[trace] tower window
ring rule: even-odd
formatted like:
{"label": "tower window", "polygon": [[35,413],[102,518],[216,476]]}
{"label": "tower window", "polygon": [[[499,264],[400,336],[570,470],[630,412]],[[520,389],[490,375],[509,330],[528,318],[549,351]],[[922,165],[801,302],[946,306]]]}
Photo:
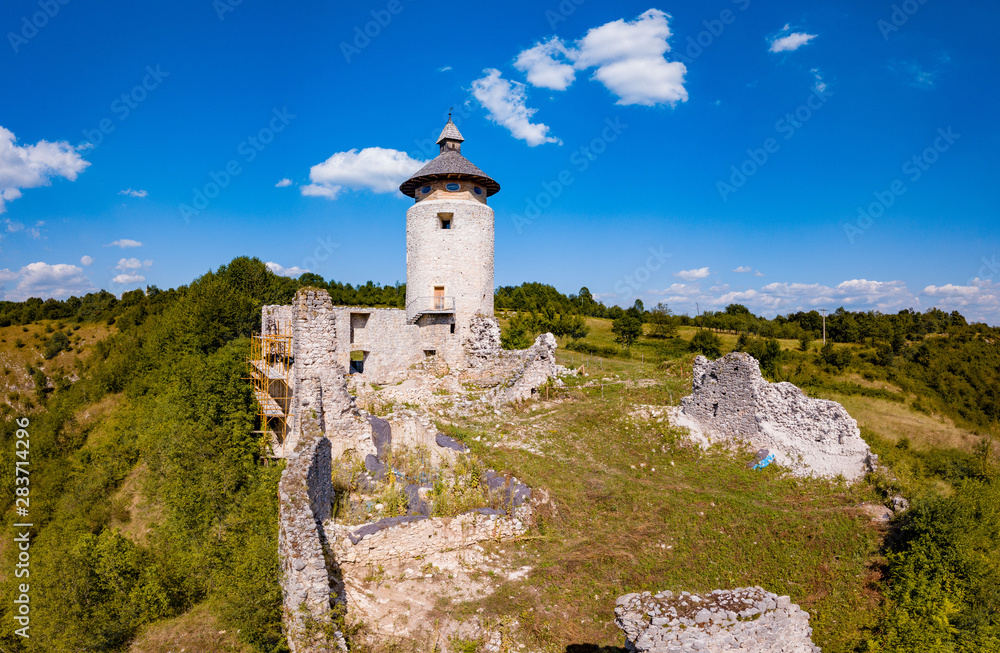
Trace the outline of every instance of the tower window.
{"label": "tower window", "polygon": [[438,213],[438,217],[440,222],[440,229],[451,229],[453,213]]}
{"label": "tower window", "polygon": [[429,186],[423,186],[421,189],[421,193],[426,194],[430,193],[431,191],[431,187]]}
{"label": "tower window", "polygon": [[453,183],[447,183],[445,188],[449,191],[459,191],[461,188],[460,184],[452,182]]}
{"label": "tower window", "polygon": [[474,191],[476,195],[482,195],[483,192],[481,188],[477,187],[474,187]]}

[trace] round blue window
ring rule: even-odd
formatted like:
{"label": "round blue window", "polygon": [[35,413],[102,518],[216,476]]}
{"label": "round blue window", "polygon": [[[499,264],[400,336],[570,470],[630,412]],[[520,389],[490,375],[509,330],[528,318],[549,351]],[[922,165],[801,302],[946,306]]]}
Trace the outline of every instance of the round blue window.
{"label": "round blue window", "polygon": [[421,189],[421,193],[425,194],[430,193],[431,189],[431,187],[429,186],[423,186]]}
{"label": "round blue window", "polygon": [[459,191],[461,187],[460,184],[456,183],[448,183],[445,188],[449,191]]}
{"label": "round blue window", "polygon": [[474,187],[474,191],[476,195],[482,195],[483,192],[481,188],[477,187]]}

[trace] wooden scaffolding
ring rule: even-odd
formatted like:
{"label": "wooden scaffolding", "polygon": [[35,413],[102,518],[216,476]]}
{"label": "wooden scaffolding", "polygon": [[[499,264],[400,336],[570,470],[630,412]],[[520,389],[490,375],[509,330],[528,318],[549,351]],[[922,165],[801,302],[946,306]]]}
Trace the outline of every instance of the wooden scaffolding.
{"label": "wooden scaffolding", "polygon": [[248,374],[253,386],[253,390],[259,411],[260,425],[260,433],[267,435],[274,455],[280,457],[284,457],[284,445],[291,428],[290,419],[293,386],[292,371],[293,358],[292,351],[292,338],[290,324],[277,326],[276,334],[259,334],[251,336],[251,352],[248,361]]}

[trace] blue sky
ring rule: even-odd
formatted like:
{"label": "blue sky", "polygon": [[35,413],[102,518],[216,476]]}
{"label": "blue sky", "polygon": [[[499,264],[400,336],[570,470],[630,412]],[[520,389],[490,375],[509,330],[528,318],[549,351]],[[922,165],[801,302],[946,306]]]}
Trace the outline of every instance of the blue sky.
{"label": "blue sky", "polygon": [[663,3],[585,0],[477,4],[407,0],[343,3],[208,0],[147,3],[11,0],[0,11],[0,282],[5,300],[182,285],[238,255],[255,255],[287,275],[307,270],[341,281],[405,282],[405,212],[412,201],[393,189],[435,151],[434,142],[451,108],[466,139],[462,152],[503,186],[490,201],[496,212],[496,283],[503,286],[538,280],[572,293],[584,285],[607,303],[667,302],[676,313],[717,310],[734,301],[766,315],[818,308],[887,311],[936,306],[1000,325],[1000,234],[996,193],[998,5],[967,2],[796,2],[751,0]]}

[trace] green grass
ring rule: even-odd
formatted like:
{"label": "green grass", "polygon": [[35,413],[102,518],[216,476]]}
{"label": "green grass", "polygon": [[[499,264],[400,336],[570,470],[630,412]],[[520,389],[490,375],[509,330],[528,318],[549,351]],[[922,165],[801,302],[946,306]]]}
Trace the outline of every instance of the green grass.
{"label": "green grass", "polygon": [[[692,448],[663,422],[637,420],[629,417],[633,404],[665,404],[681,393],[685,381],[635,362],[620,361],[633,378],[656,374],[660,384],[646,388],[612,385],[600,388],[570,388],[543,408],[550,413],[543,420],[527,423],[529,404],[499,429],[490,424],[467,423],[465,441],[490,465],[512,470],[527,484],[548,491],[556,508],[542,511],[540,525],[515,550],[512,566],[531,565],[535,568],[527,579],[501,587],[489,600],[460,607],[469,614],[482,607],[492,619],[516,618],[534,646],[546,651],[564,651],[568,645],[620,646],[624,637],[614,624],[614,598],[627,592],[668,589],[696,592],[755,584],[791,598],[813,614],[814,641],[826,651],[850,651],[874,617],[878,596],[869,588],[880,535],[854,506],[862,499],[875,500],[872,492],[864,487],[849,489],[835,483],[794,478],[773,467],[758,472],[745,469],[751,453],[734,454]],[[505,444],[499,433],[523,434],[543,455]]]}

